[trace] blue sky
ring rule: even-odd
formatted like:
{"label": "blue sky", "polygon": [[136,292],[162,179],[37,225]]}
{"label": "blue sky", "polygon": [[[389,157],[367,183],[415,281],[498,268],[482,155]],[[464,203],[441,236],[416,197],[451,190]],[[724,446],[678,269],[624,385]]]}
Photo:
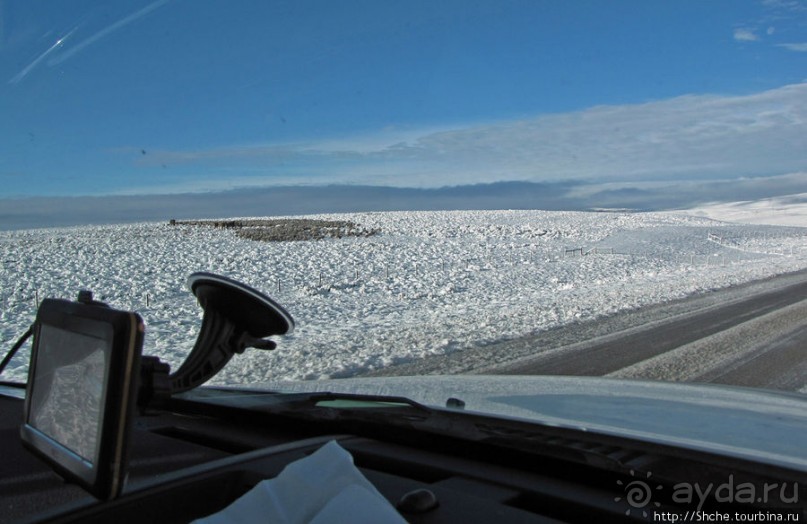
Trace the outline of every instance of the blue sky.
{"label": "blue sky", "polygon": [[219,191],[256,187],[339,184],[425,188],[510,181],[545,183],[577,181],[596,187],[644,187],[661,183],[783,177],[807,184],[807,0],[614,1],[348,1],[232,2],[161,0],[153,2],[12,0],[0,3],[0,214],[4,200],[26,197],[164,194]]}

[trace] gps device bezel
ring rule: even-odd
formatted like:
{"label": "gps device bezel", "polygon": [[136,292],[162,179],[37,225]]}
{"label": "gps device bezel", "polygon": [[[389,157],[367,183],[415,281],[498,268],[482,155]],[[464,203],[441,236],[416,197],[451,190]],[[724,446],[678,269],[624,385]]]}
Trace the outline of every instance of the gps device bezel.
{"label": "gps device bezel", "polygon": [[[122,491],[127,469],[129,435],[138,392],[138,382],[145,324],[137,313],[57,299],[44,299],[39,307],[34,327],[34,336],[24,410],[24,418],[20,433],[24,445],[47,462],[61,476],[78,484],[100,500],[116,498]],[[70,360],[70,351],[81,353],[81,348],[69,347],[58,347],[59,342],[88,340],[97,346],[86,354],[103,350],[101,388],[98,398],[98,416],[95,428],[88,429],[94,437],[92,450],[78,451],[52,434],[62,431],[58,426],[44,428],[47,424],[37,422],[37,416],[51,398],[47,396],[57,379],[73,380],[74,370],[63,371],[60,377],[47,374],[56,369],[64,370],[75,363],[63,363]],[[81,402],[78,386],[89,387],[76,378],[77,385],[74,407]],[[59,400],[70,404],[70,390],[60,385],[68,398]],[[64,413],[59,416],[69,421],[71,413]],[[72,417],[88,416],[77,412]]]}

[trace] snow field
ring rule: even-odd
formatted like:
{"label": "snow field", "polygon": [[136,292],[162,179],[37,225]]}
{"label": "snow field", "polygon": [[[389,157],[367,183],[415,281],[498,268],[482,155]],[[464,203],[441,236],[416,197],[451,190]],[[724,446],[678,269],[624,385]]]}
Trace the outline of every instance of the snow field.
{"label": "snow field", "polygon": [[[47,296],[74,299],[79,289],[89,289],[113,307],[138,311],[148,323],[144,353],[159,356],[176,368],[194,344],[202,313],[185,285],[187,276],[194,271],[209,271],[240,280],[277,299],[298,322],[294,333],[278,339],[279,349],[273,352],[251,350],[233,359],[214,381],[232,383],[349,377],[371,370],[496,342],[572,322],[787,272],[807,268],[807,228],[728,224],[680,214],[517,211],[460,211],[456,212],[411,212],[320,215],[312,218],[350,220],[365,228],[380,228],[381,234],[374,237],[267,243],[237,238],[233,231],[155,223],[42,230],[0,232],[0,346],[8,349],[34,319],[37,301]],[[4,374],[4,378],[23,380],[28,354],[23,351]]]}

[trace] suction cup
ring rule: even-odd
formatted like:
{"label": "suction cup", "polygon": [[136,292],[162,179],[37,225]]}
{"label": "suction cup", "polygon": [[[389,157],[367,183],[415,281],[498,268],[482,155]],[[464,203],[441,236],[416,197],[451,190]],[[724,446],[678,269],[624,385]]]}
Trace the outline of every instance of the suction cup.
{"label": "suction cup", "polygon": [[292,333],[295,321],[285,309],[264,294],[244,284],[223,276],[205,272],[191,274],[187,282],[189,289],[196,297],[204,312],[201,329],[193,349],[185,361],[176,372],[170,375],[172,393],[190,390],[204,383],[222,369],[236,353],[241,353],[248,347],[271,350],[276,348],[276,343],[264,337]]}

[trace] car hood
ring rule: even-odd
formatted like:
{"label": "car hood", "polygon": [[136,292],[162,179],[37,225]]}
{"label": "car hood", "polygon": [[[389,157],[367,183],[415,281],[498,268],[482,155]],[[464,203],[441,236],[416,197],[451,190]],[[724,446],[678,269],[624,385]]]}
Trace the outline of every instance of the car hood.
{"label": "car hood", "polygon": [[250,386],[285,392],[326,392],[402,396],[427,405],[444,407],[449,397],[464,401],[466,411],[528,420],[547,425],[604,433],[725,455],[807,471],[807,451],[803,439],[807,432],[807,395],[724,386],[634,381],[587,377],[457,376],[423,376],[411,377],[362,378],[299,382],[269,382]]}

